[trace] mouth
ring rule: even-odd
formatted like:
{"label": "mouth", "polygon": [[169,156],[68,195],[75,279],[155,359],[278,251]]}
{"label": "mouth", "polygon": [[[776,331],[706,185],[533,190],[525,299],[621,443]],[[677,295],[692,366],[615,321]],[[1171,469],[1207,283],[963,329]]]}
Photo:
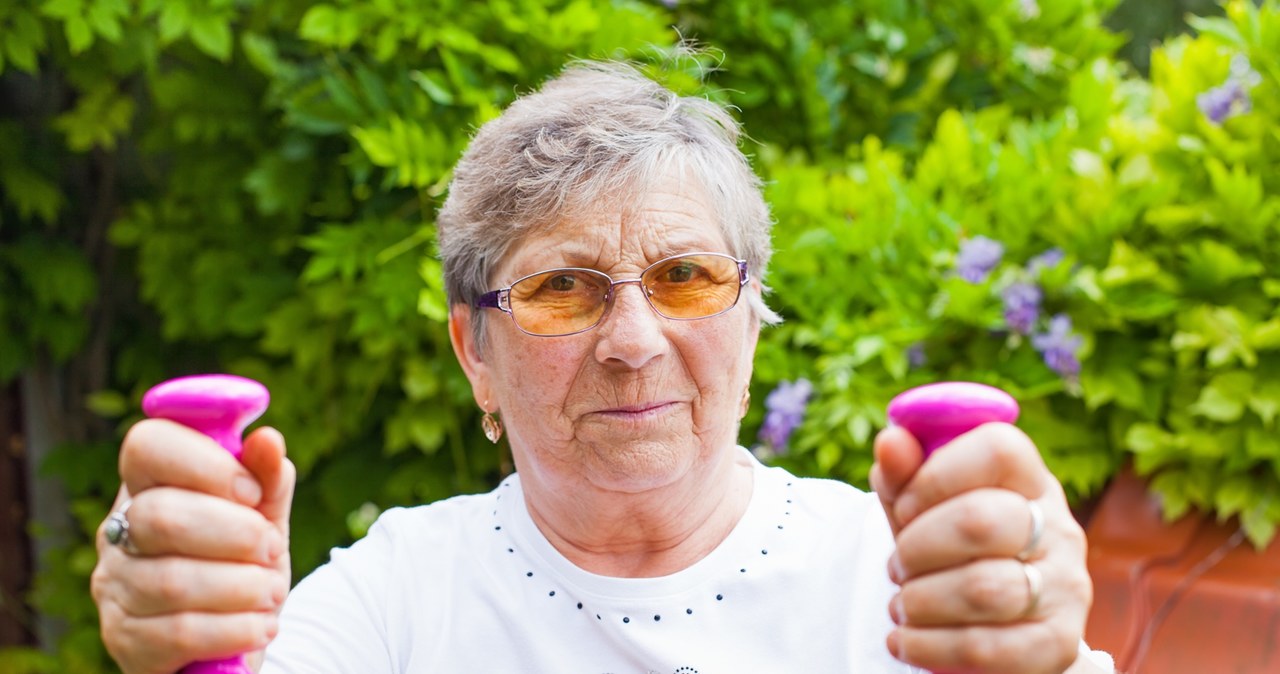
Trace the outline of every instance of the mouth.
{"label": "mouth", "polygon": [[638,420],[646,418],[659,416],[673,410],[677,404],[675,401],[661,401],[655,402],[635,404],[599,410],[595,413],[606,417],[619,419]]}

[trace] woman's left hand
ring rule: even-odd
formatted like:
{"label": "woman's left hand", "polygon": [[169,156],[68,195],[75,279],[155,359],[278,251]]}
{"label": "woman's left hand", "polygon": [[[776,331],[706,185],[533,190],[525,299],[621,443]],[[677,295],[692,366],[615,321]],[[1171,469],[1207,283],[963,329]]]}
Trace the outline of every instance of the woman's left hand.
{"label": "woman's left hand", "polygon": [[1067,504],[1061,485],[1048,470],[1032,440],[1012,425],[991,423],[962,435],[924,460],[919,443],[902,428],[887,428],[877,438],[871,479],[885,509],[896,540],[896,551],[889,561],[889,574],[901,586],[889,609],[897,627],[888,638],[888,646],[898,659],[930,670],[1020,674],[1063,673],[1076,662],[1093,592],[1086,564],[1086,539]]}

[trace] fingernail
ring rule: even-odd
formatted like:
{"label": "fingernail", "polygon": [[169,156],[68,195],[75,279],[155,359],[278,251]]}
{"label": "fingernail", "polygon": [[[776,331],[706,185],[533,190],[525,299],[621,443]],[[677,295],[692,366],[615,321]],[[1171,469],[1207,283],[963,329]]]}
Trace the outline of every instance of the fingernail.
{"label": "fingernail", "polygon": [[242,503],[252,506],[258,505],[262,498],[262,493],[261,488],[256,480],[248,476],[241,475],[233,479],[233,494],[236,499]]}
{"label": "fingernail", "polygon": [[895,585],[901,585],[905,575],[903,567],[897,552],[894,552],[889,559],[888,571],[890,579]]}
{"label": "fingernail", "polygon": [[897,659],[901,660],[900,636],[898,630],[892,630],[889,634],[886,640],[886,644],[891,654]]}
{"label": "fingernail", "polygon": [[269,640],[274,639],[278,632],[279,627],[277,615],[273,612],[264,615],[263,622],[263,629],[266,639]]}
{"label": "fingernail", "polygon": [[289,589],[287,581],[282,581],[273,586],[272,593],[273,606],[277,606],[283,603],[287,596]]}
{"label": "fingernail", "polygon": [[891,618],[895,624],[902,625],[904,621],[905,612],[903,600],[901,594],[897,594],[891,601],[889,609]]}

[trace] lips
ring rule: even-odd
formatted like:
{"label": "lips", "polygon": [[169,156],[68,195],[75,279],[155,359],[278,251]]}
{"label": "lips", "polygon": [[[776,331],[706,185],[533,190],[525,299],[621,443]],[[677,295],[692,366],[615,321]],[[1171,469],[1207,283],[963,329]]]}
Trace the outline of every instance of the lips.
{"label": "lips", "polygon": [[641,403],[600,410],[596,413],[606,415],[633,418],[662,413],[675,406],[677,402],[671,401],[662,401],[658,402]]}

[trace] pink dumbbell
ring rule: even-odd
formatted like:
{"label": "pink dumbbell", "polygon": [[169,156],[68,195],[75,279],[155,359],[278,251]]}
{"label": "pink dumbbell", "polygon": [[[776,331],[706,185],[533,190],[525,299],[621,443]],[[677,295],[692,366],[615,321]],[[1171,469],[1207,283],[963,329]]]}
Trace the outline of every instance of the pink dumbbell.
{"label": "pink dumbbell", "polygon": [[966,432],[988,422],[1012,423],[1018,418],[1019,408],[1015,400],[1002,390],[987,385],[965,382],[942,382],[913,388],[898,395],[890,403],[887,410],[889,421],[892,425],[903,427],[921,443],[926,459],[936,450]]}
{"label": "pink dumbbell", "polygon": [[1012,397],[999,389],[981,384],[965,382],[942,382],[913,388],[898,395],[890,403],[887,411],[890,424],[902,427],[912,434],[922,445],[926,458],[934,451],[960,435],[984,423],[993,422],[1013,423],[1018,417],[1019,407]]}
{"label": "pink dumbbell", "polygon": [[[169,380],[150,389],[143,397],[142,406],[146,416],[172,420],[208,435],[239,460],[242,453],[242,435],[245,428],[266,410],[269,400],[268,390],[261,384],[246,378],[230,375],[198,375]],[[182,674],[252,674],[240,654],[231,658],[193,663],[182,669]]]}

